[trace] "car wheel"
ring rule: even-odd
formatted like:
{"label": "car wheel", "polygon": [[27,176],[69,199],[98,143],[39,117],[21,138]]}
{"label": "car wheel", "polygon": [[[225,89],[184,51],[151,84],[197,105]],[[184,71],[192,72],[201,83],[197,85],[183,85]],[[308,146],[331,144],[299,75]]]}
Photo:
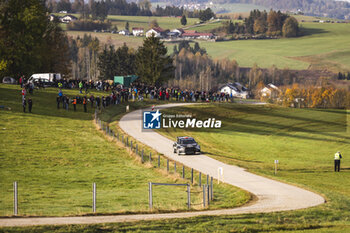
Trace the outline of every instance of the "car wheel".
{"label": "car wheel", "polygon": [[174,149],[174,153],[176,153],[176,149]]}
{"label": "car wheel", "polygon": [[180,156],[180,152],[178,151],[177,150],[177,155]]}

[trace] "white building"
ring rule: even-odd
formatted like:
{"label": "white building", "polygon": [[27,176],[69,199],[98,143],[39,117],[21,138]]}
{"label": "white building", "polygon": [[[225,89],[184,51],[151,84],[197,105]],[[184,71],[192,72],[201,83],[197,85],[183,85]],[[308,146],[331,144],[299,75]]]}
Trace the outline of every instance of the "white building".
{"label": "white building", "polygon": [[162,28],[158,27],[154,27],[156,28],[153,28],[147,31],[146,33],[146,37],[151,37],[153,35],[156,37],[161,38],[163,37],[165,32]]}
{"label": "white building", "polygon": [[62,17],[61,16],[60,21],[63,23],[71,23],[69,22],[74,21],[78,19],[78,18],[72,15],[66,15]]}
{"label": "white building", "polygon": [[125,29],[120,31],[119,32],[118,34],[127,36],[128,35],[130,34],[128,30]]}
{"label": "white building", "polygon": [[144,32],[144,28],[132,28],[132,34],[135,36],[143,36]]}
{"label": "white building", "polygon": [[278,87],[270,83],[270,84],[267,85],[267,86],[260,90],[260,92],[262,97],[270,97],[274,98],[277,97],[277,96],[279,92],[280,91]]}
{"label": "white building", "polygon": [[228,94],[231,96],[239,98],[247,99],[249,95],[248,89],[244,87],[244,86],[237,82],[233,83],[229,83],[221,87],[219,90],[222,93]]}

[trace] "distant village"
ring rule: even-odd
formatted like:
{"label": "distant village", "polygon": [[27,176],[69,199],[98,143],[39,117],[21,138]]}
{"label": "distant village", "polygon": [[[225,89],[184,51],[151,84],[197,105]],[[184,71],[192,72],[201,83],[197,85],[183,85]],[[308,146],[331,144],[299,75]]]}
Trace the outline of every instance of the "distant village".
{"label": "distant village", "polygon": [[[210,41],[211,40],[215,41],[216,37],[213,33],[206,33],[198,32],[195,30],[173,29],[164,29],[160,27],[154,27],[150,29],[145,31],[145,29],[140,27],[133,27],[131,31],[124,29],[119,31],[111,30],[94,30],[94,32],[99,32],[117,34],[125,36],[150,37],[153,35],[158,38],[166,40],[186,40],[195,39],[206,40]],[[58,17],[53,14],[49,15],[49,19],[52,21],[57,17],[60,22],[68,24],[73,21],[78,20],[78,18],[74,16],[69,14],[62,16]]]}

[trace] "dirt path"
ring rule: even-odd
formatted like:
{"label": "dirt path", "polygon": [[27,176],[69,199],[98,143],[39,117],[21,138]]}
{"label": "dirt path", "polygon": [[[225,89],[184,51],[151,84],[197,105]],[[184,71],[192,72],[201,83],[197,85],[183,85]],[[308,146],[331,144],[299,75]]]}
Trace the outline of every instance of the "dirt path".
{"label": "dirt path", "polygon": [[[317,194],[297,187],[273,180],[250,173],[239,167],[225,164],[221,162],[204,155],[188,156],[179,156],[173,153],[172,141],[161,135],[151,130],[141,130],[142,126],[142,110],[138,110],[127,114],[120,120],[120,127],[127,133],[139,141],[153,148],[166,156],[187,166],[217,178],[218,174],[218,168],[221,167],[224,171],[223,176],[224,182],[239,187],[248,191],[258,197],[257,201],[250,205],[232,209],[178,213],[160,214],[146,214],[130,215],[108,216],[70,217],[24,218],[6,218],[0,219],[0,227],[11,226],[55,225],[74,224],[90,224],[147,220],[160,219],[185,218],[203,215],[229,215],[247,213],[256,213],[280,211],[293,210],[311,207],[324,203],[324,198]],[[157,107],[161,109],[183,105],[185,104],[170,104]]]}

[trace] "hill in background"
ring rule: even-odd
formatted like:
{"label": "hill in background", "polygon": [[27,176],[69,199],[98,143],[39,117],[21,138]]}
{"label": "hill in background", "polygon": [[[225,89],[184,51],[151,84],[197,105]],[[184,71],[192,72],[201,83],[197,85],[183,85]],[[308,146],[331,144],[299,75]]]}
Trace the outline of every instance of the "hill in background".
{"label": "hill in background", "polygon": [[[296,0],[292,1],[288,0],[214,0],[210,1],[204,0],[199,0],[191,2],[184,0],[162,0],[163,4],[180,6],[189,7],[197,7],[194,5],[198,4],[200,8],[210,7],[214,9],[219,7],[221,5],[226,5],[226,7],[221,8],[226,10],[226,12],[222,12],[222,10],[217,10],[218,13],[237,12],[237,10],[228,8],[227,4],[238,4],[238,6],[232,8],[245,9],[244,5],[250,9],[251,11],[251,7],[260,6],[255,8],[263,7],[268,9],[272,8],[276,10],[288,11],[295,12],[300,12],[308,15],[317,16],[329,17],[343,19],[350,19],[350,3],[345,1],[323,0]],[[158,1],[151,1],[153,5],[159,3]]]}

